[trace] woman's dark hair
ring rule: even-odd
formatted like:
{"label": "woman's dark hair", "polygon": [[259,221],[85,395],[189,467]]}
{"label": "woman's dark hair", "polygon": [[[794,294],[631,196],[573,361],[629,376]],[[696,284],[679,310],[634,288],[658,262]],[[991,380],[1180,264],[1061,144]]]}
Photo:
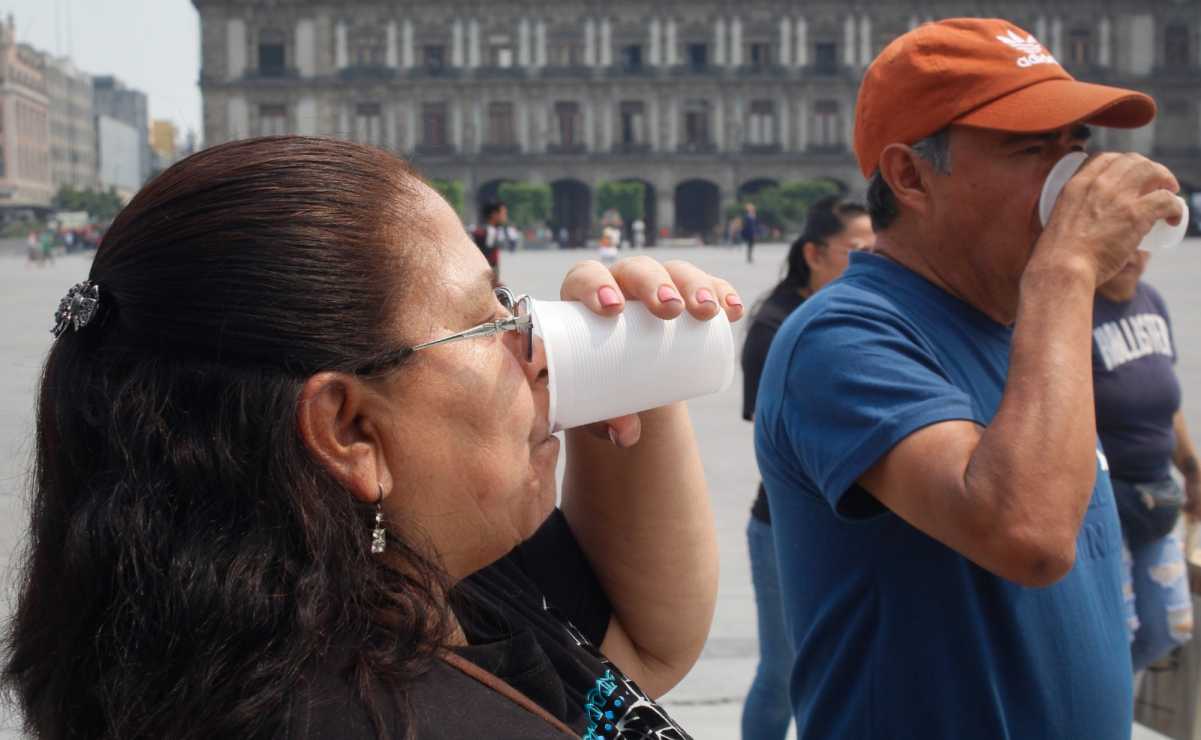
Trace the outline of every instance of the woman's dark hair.
{"label": "woman's dark hair", "polygon": [[804,227],[799,237],[791,245],[786,262],[786,272],[784,277],[772,290],[773,295],[782,291],[793,292],[809,288],[811,272],[804,253],[805,243],[812,243],[821,247],[831,238],[841,234],[847,227],[847,222],[855,217],[868,214],[865,207],[857,203],[844,201],[840,195],[831,195],[816,201],[808,211]]}
{"label": "woman's dark hair", "polygon": [[381,734],[383,716],[368,698],[373,685],[402,687],[428,665],[432,648],[446,639],[445,574],[412,544],[389,538],[391,565],[369,551],[373,507],[357,500],[312,458],[298,433],[297,402],[305,378],[320,370],[357,371],[400,343],[395,325],[421,242],[421,180],[402,161],[382,151],[321,138],[278,137],[235,142],[203,151],[171,167],[146,186],[117,217],[95,255],[89,276],[100,288],[100,311],[90,325],[59,337],[48,355],[38,397],[30,540],[24,559],[16,611],[7,633],[6,687],[20,703],[28,732],[40,738],[264,738],[280,736],[292,698],[310,670],[344,654],[347,679]]}

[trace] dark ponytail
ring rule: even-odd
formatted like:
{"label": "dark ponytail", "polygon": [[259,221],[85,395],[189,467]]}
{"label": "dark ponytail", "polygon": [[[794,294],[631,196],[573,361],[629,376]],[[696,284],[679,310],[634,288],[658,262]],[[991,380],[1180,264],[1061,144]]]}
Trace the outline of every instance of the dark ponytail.
{"label": "dark ponytail", "polygon": [[849,221],[855,217],[867,214],[866,208],[857,203],[844,201],[840,195],[831,195],[816,201],[809,209],[804,227],[799,237],[792,243],[786,261],[785,276],[771,291],[772,296],[781,292],[795,292],[808,289],[810,280],[810,269],[805,257],[804,250],[805,243],[811,243],[823,248],[828,240],[844,232]]}

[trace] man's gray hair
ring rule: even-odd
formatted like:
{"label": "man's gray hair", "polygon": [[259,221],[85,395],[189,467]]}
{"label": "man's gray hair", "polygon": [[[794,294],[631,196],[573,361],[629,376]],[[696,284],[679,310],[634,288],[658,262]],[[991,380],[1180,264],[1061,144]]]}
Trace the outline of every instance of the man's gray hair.
{"label": "man's gray hair", "polygon": [[[878,231],[886,228],[893,223],[899,213],[894,194],[877,169],[869,181],[867,192],[867,204],[874,231]],[[950,127],[945,127],[939,131],[914,143],[911,147],[921,158],[931,163],[939,174],[949,174],[951,170],[951,160],[949,147]]]}

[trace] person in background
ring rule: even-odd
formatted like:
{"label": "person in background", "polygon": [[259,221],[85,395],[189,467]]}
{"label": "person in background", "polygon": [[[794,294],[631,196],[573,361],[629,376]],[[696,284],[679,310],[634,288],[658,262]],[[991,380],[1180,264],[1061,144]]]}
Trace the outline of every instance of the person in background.
{"label": "person in background", "polygon": [[496,282],[499,283],[499,265],[501,248],[508,240],[507,226],[508,216],[507,205],[501,201],[487,203],[481,211],[482,221],[472,232],[472,239],[483,254],[493,271]]}
{"label": "person in background", "polygon": [[753,262],[753,249],[755,245],[755,240],[757,235],[758,223],[756,212],[756,206],[749,202],[745,204],[745,211],[742,219],[741,236],[746,244],[746,254],[748,263]]}
{"label": "person in background", "polygon": [[[802,234],[792,244],[787,259],[785,276],[752,310],[751,321],[741,356],[744,385],[742,416],[752,422],[760,377],[771,342],[782,322],[804,301],[846,270],[850,253],[871,248],[875,239],[865,206],[840,200],[837,195],[821,199],[810,208]],[[759,664],[742,712],[742,737],[746,740],[782,740],[786,735],[792,715],[787,688],[792,654],[785,630],[768,501],[760,482],[747,527],[747,538],[757,611]]]}
{"label": "person in background", "polygon": [[[1181,387],[1174,370],[1177,355],[1167,306],[1157,290],[1140,279],[1150,259],[1150,253],[1138,250],[1117,275],[1098,287],[1093,307],[1093,372],[1097,428],[1107,460],[1125,545],[1124,571],[1133,668],[1136,674],[1192,637],[1194,619],[1183,547],[1175,529],[1182,508],[1195,517],[1201,514],[1201,472],[1181,408]],[[1171,476],[1173,464],[1184,479],[1183,489]]]}

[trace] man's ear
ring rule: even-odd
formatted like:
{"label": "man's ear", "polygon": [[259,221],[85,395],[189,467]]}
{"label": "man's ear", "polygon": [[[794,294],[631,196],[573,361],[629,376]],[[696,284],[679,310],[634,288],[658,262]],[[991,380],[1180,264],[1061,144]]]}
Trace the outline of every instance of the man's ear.
{"label": "man's ear", "polygon": [[894,194],[899,210],[910,210],[924,216],[930,211],[930,178],[935,175],[934,168],[922,158],[908,145],[894,143],[885,148],[880,157],[879,169],[880,174]]}
{"label": "man's ear", "polygon": [[316,461],[340,482],[357,498],[368,503],[375,503],[392,489],[392,479],[385,456],[379,427],[372,420],[369,411],[374,405],[373,393],[360,379],[346,373],[323,372],[310,377],[302,387],[297,408],[298,432],[305,445]]}

